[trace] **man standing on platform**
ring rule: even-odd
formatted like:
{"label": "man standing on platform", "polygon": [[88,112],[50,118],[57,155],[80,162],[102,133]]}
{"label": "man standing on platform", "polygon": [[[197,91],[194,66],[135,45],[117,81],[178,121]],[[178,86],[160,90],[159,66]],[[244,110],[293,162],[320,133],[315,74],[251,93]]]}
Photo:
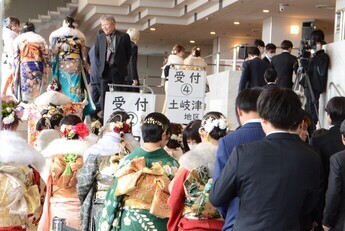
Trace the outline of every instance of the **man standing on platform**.
{"label": "man standing on platform", "polygon": [[[114,17],[110,15],[104,15],[101,19],[101,27],[104,33],[97,35],[95,45],[95,55],[96,61],[98,68],[98,78],[100,78],[101,96],[100,105],[101,103],[101,108],[104,112],[104,107],[105,95],[106,91],[109,91],[109,87],[108,84],[125,84],[125,77],[127,74],[127,66],[131,56],[131,44],[130,39],[128,34],[116,30],[116,23]],[[124,90],[118,87],[114,89],[118,91]]]}

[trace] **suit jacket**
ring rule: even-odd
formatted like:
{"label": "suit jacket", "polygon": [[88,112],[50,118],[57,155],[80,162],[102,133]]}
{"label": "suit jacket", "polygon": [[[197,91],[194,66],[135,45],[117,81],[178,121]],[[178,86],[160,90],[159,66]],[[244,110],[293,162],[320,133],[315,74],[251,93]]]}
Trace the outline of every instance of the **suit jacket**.
{"label": "suit jacket", "polygon": [[262,58],[262,60],[270,64],[271,61],[265,56],[266,57]]}
{"label": "suit jacket", "polygon": [[269,65],[269,64],[258,57],[253,58],[253,59],[245,61],[242,66],[242,73],[239,84],[239,92],[246,88],[261,87],[265,85],[266,85],[266,83],[264,79],[264,74],[267,69],[268,69]]}
{"label": "suit jacket", "polygon": [[272,68],[276,71],[278,76],[277,83],[278,86],[284,88],[288,88],[292,89],[293,84],[292,79],[294,68],[296,67],[297,61],[297,57],[293,55],[292,55],[288,52],[282,52],[281,54],[277,55],[272,58],[271,63]]}
{"label": "suit jacket", "polygon": [[[117,69],[120,76],[119,77],[124,81],[127,74],[127,66],[131,56],[131,42],[128,34],[116,30],[115,34],[116,38],[116,43],[114,59],[114,65]],[[97,35],[95,45],[95,56],[96,62],[98,66],[97,74],[99,78],[102,78],[102,74],[106,63],[106,57],[107,47],[106,34],[102,33]]]}
{"label": "suit jacket", "polygon": [[[219,140],[213,176],[213,181],[215,181],[219,176],[222,170],[226,164],[232,152],[233,148],[241,144],[248,143],[262,139],[265,137],[265,134],[260,123],[261,122],[248,122],[238,129],[236,131],[232,132]],[[239,200],[240,199],[236,198],[230,202],[232,203],[225,205],[227,206],[218,207],[218,209],[222,215],[223,218],[225,218],[224,230],[229,229],[234,225],[236,216],[238,212],[239,204]]]}
{"label": "suit jacket", "polygon": [[323,224],[329,227],[333,230],[343,231],[345,227],[345,196],[344,192],[345,180],[345,151],[342,151],[335,154],[330,157],[330,168],[329,177],[328,188],[326,196],[326,205],[324,211]]}
{"label": "suit jacket", "polygon": [[321,169],[321,162],[317,153],[300,139],[298,135],[286,133],[273,133],[258,141],[248,144],[239,145],[233,151],[228,162],[225,166],[219,177],[214,183],[209,196],[210,202],[217,207],[229,203],[234,197],[239,196],[241,202],[239,212],[235,223],[234,230],[258,231],[257,230],[283,231],[300,230],[300,220],[303,214],[309,214],[315,206],[319,198],[319,194]]}
{"label": "suit jacket", "polygon": [[131,47],[132,51],[130,59],[127,68],[128,70],[125,81],[131,84],[133,80],[138,80],[137,62],[138,54],[138,47],[135,43],[131,41]]}

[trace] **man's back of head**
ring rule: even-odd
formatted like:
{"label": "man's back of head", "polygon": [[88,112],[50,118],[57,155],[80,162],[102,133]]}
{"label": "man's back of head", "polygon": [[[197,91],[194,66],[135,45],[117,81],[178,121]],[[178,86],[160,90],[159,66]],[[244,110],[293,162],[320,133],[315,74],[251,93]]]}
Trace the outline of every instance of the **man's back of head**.
{"label": "man's back of head", "polygon": [[257,107],[259,115],[261,118],[269,122],[275,129],[288,130],[294,127],[300,123],[302,113],[301,102],[299,98],[295,92],[290,89],[282,88],[274,88],[272,89],[267,89],[262,92],[258,99]]}
{"label": "man's back of head", "polygon": [[[245,89],[240,92],[236,99],[235,105],[237,112],[238,119],[239,119],[241,124],[245,123],[247,119],[258,119],[259,117],[257,111],[257,101],[263,89],[261,88],[248,88],[250,89]],[[244,117],[243,119],[244,115],[246,115],[245,118]]]}
{"label": "man's back of head", "polygon": [[281,44],[281,49],[286,50],[292,49],[293,47],[293,45],[291,41],[289,40],[284,40]]}
{"label": "man's back of head", "polygon": [[336,96],[338,97],[334,97],[329,100],[326,106],[326,111],[330,119],[330,123],[331,125],[340,126],[340,125],[345,119],[345,97],[341,96]]}

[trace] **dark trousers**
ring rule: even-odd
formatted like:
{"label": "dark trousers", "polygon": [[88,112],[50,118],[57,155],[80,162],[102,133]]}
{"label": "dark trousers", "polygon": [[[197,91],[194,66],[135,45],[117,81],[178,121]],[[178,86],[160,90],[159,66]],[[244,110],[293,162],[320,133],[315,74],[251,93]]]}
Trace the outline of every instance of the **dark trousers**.
{"label": "dark trousers", "polygon": [[304,91],[306,99],[305,110],[309,113],[310,113],[313,125],[312,123],[312,125],[313,129],[311,130],[315,131],[317,122],[318,122],[318,118],[319,104],[320,93],[317,92],[313,90],[315,101],[313,102],[310,92],[309,88],[305,88]]}
{"label": "dark trousers", "polygon": [[[109,88],[108,84],[125,84],[125,79],[124,81],[125,76],[120,74],[116,66],[110,67],[107,65],[106,64],[102,75],[102,79],[100,79],[100,93],[101,91],[100,97],[101,101],[100,99],[101,110],[104,111],[105,105],[105,95],[108,90],[109,92]],[[122,87],[115,87],[114,90],[117,91],[124,91],[124,88]]]}

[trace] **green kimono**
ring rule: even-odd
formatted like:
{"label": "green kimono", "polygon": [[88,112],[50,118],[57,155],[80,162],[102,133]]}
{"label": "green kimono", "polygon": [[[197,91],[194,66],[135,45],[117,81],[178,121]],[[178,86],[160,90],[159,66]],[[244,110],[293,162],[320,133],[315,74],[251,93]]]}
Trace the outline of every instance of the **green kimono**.
{"label": "green kimono", "polygon": [[179,166],[178,162],[173,158],[162,148],[149,152],[140,147],[124,158],[120,165],[113,182],[107,193],[100,219],[99,220],[97,230],[105,231],[112,230],[132,231],[135,230],[158,230],[156,231],[166,230],[166,226],[170,212],[167,202],[169,194],[167,189],[170,181],[174,176]]}

